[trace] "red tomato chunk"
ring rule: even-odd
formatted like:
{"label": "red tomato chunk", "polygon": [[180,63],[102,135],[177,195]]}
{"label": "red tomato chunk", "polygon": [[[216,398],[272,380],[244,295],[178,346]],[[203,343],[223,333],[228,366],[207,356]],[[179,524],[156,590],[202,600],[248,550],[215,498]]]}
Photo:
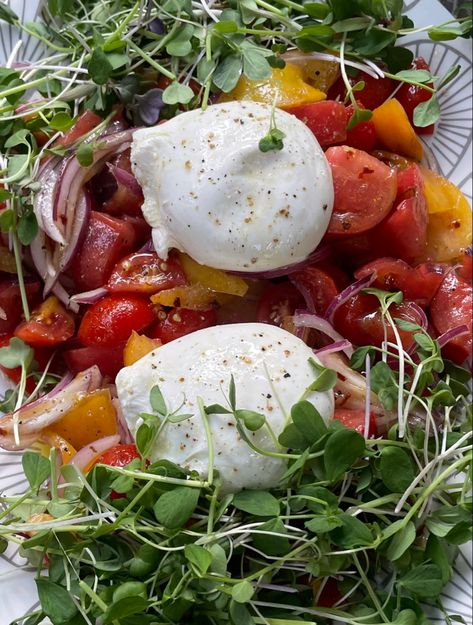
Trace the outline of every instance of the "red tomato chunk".
{"label": "red tomato chunk", "polygon": [[155,323],[151,330],[147,333],[150,338],[157,338],[161,340],[163,344],[191,333],[202,329],[216,325],[217,321],[216,311],[212,309],[208,310],[195,310],[183,308],[173,308],[168,312],[164,318]]}
{"label": "red tomato chunk", "polygon": [[186,278],[179,262],[170,257],[165,261],[159,258],[156,253],[136,253],[128,256],[120,261],[115,267],[107,284],[107,289],[112,292],[132,292],[153,294],[165,289],[169,289],[186,284]]}
{"label": "red tomato chunk", "polygon": [[345,107],[342,103],[328,100],[294,107],[287,108],[286,111],[294,115],[299,119],[304,122],[313,133],[321,146],[324,147],[337,144],[345,141],[347,135],[346,126],[347,124]]}

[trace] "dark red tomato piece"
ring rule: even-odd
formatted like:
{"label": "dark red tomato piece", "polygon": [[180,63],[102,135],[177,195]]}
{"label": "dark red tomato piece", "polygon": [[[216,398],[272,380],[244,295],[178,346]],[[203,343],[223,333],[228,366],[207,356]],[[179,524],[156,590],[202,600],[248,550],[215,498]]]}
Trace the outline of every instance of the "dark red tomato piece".
{"label": "dark red tomato piece", "polygon": [[442,282],[445,265],[430,263],[424,263],[414,268],[402,260],[388,257],[384,257],[366,264],[354,273],[356,279],[375,274],[376,278],[372,286],[391,291],[402,291],[405,299],[412,300],[424,307],[428,305]]}
{"label": "dark red tomato piece", "polygon": [[91,306],[84,315],[78,331],[78,337],[82,344],[87,346],[96,345],[102,345],[112,347],[119,345],[128,339],[133,330],[139,331],[150,325],[155,318],[153,309],[149,301],[133,294],[122,295],[114,294],[103,298]]}
{"label": "dark red tomato piece", "polygon": [[[386,101],[397,86],[390,78],[375,78],[361,71],[355,76],[350,76],[349,79],[350,84],[353,85],[361,81],[365,83],[364,89],[356,92],[356,99],[362,103],[364,107],[371,110],[379,106]],[[344,100],[346,96],[346,86],[341,76],[328,91],[328,99],[339,99]]]}
{"label": "dark red tomato piece", "polygon": [[[20,291],[18,281],[12,277],[7,277],[0,280],[0,335],[11,333],[17,326],[22,317],[23,311]],[[38,281],[26,278],[25,287],[28,301],[31,306],[35,306],[38,300],[41,287]]]}
{"label": "dark red tomato piece", "polygon": [[123,467],[130,463],[133,460],[141,457],[135,445],[133,444],[118,444],[104,452],[97,460],[96,462],[110,466],[119,467]]}
{"label": "dark red tomato piece", "polygon": [[459,277],[471,282],[473,275],[473,255],[465,253],[463,256],[461,265],[457,270]]}
{"label": "dark red tomato piece", "polygon": [[329,235],[346,236],[360,233],[369,230],[381,222],[389,213],[396,197],[397,183],[397,172],[364,151],[346,146],[330,147],[326,153],[326,157],[331,167],[334,187],[334,208],[328,231]]}
{"label": "dark red tomato piece", "polygon": [[77,252],[70,266],[69,273],[73,279],[77,290],[82,291],[92,290],[104,286],[117,262],[132,251],[136,241],[136,234],[133,226],[126,222],[92,210],[83,244]]}
{"label": "dark red tomato piece", "polygon": [[287,108],[286,111],[294,115],[299,119],[304,122],[313,133],[321,146],[324,147],[341,143],[345,141],[347,135],[346,126],[346,113],[345,108],[342,103],[329,100]]}
{"label": "dark red tomato piece", "polygon": [[[371,152],[377,144],[377,135],[374,123],[370,120],[358,123],[354,128],[347,130],[347,136],[344,142],[347,145],[367,152]],[[354,105],[350,105],[345,108],[346,124],[348,124],[354,112]],[[360,102],[359,104],[359,108],[364,108]]]}
{"label": "dark red tomato piece", "polygon": [[385,249],[384,253],[401,259],[410,262],[421,256],[425,249],[427,241],[428,214],[424,192],[423,178],[420,169],[415,163],[408,168],[398,172],[398,189],[395,208],[389,216],[379,226],[373,234],[379,245]]}
{"label": "dark red tomato piece", "polygon": [[155,323],[147,335],[153,338],[157,338],[161,340],[163,344],[171,341],[191,333],[217,324],[217,316],[216,311],[212,309],[206,310],[195,310],[183,308],[173,308],[167,313],[166,317]]}
{"label": "dark red tomato piece", "polygon": [[330,577],[326,582],[323,588],[317,601],[316,606],[321,607],[330,608],[334,606],[342,597],[335,579]]}
{"label": "dark red tomato piece", "polygon": [[[380,346],[384,340],[384,328],[378,298],[362,293],[357,293],[337,309],[334,315],[334,325],[338,332],[355,345],[369,345]],[[391,307],[390,311],[393,318],[397,318],[420,325],[422,321],[419,311],[409,301],[405,301],[400,304]],[[413,343],[412,333],[406,331],[398,330],[405,350],[409,349]],[[389,341],[394,341],[394,336],[392,330],[388,329],[387,337]]]}
{"label": "dark red tomato piece", "polygon": [[296,309],[303,308],[306,306],[305,299],[299,290],[291,282],[281,282],[276,284],[270,284],[260,298],[257,309],[257,321],[278,326],[281,325],[285,317],[293,315]]}
{"label": "dark red tomato piece", "polygon": [[97,365],[104,376],[115,377],[120,369],[124,366],[123,359],[123,351],[126,343],[123,343],[115,347],[97,346],[81,347],[65,351],[63,355],[67,366],[70,371],[75,374],[85,370],[94,365]]}
{"label": "dark red tomato piece", "polygon": [[133,229],[137,240],[136,241],[135,247],[142,245],[147,242],[151,239],[151,228],[144,218],[140,216],[126,215],[122,215],[121,219],[127,224],[131,226]]}
{"label": "dark red tomato piece", "polygon": [[57,141],[58,144],[67,147],[71,145],[83,136],[91,131],[101,123],[103,119],[91,111],[87,109],[77,120],[73,126]]}
{"label": "dark red tomato piece", "polygon": [[136,253],[122,259],[115,267],[107,284],[107,289],[112,292],[133,292],[149,294],[153,294],[164,289],[168,289],[186,284],[186,277],[179,262],[171,258],[165,261],[159,258],[156,253]]}
{"label": "dark red tomato piece", "polygon": [[54,346],[63,343],[69,339],[74,335],[75,327],[74,318],[64,307],[55,296],[49,296],[37,309],[32,312],[29,320],[21,323],[15,330],[14,335],[33,347],[41,347]]}
{"label": "dark red tomato piece", "polygon": [[312,309],[319,315],[323,316],[332,301],[346,284],[348,280],[341,270],[327,264],[323,264],[309,267],[291,274],[290,279],[299,289],[305,296],[312,305]]}
{"label": "dark red tomato piece", "polygon": [[[433,94],[429,91],[423,88],[417,86],[404,83],[394,96],[401,104],[406,112],[411,123],[418,134],[432,134],[436,128],[434,124],[424,127],[416,126],[413,121],[414,110],[420,103],[425,102],[431,99]],[[421,57],[414,59],[412,66],[413,69],[430,71],[430,68],[427,62]],[[427,83],[426,86],[433,87],[433,83]]]}
{"label": "dark red tomato piece", "polygon": [[440,335],[464,324],[469,328],[469,332],[452,339],[443,349],[443,354],[460,365],[472,355],[472,333],[473,329],[472,318],[473,312],[472,308],[473,292],[471,281],[462,277],[462,273],[451,269],[445,276],[430,306],[430,320],[437,331]]}
{"label": "dark red tomato piece", "polygon": [[[334,414],[334,418],[340,422],[346,427],[355,430],[364,436],[365,424],[365,411],[360,409],[350,409],[336,408]],[[374,412],[370,412],[368,434],[368,436],[376,436],[376,421]]]}

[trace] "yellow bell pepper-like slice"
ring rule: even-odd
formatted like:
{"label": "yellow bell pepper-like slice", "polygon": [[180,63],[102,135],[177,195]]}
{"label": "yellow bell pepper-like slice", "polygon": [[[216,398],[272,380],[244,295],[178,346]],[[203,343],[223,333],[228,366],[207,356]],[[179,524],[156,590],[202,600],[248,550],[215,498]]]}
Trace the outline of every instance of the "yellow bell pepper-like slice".
{"label": "yellow bell pepper-like slice", "polygon": [[340,74],[340,64],[334,61],[322,60],[318,58],[314,58],[310,53],[305,53],[299,50],[295,50],[284,53],[283,58],[286,62],[299,67],[302,71],[302,79],[311,86],[325,93],[327,93],[330,88],[335,82]]}
{"label": "yellow bell pepper-like slice", "polygon": [[221,270],[201,265],[187,255],[180,253],[179,258],[183,270],[188,280],[192,284],[198,284],[214,292],[243,297],[246,293],[248,289],[248,285],[242,278],[228,274]]}
{"label": "yellow bell pepper-like slice", "polygon": [[424,259],[438,262],[453,261],[460,258],[465,249],[471,244],[472,236],[472,210],[467,199],[456,185],[447,179],[423,167],[424,189],[429,217],[427,233],[427,246]]}
{"label": "yellow bell pepper-like slice", "polygon": [[71,444],[74,448],[78,450],[98,439],[117,434],[116,411],[111,399],[110,391],[106,389],[100,389],[87,394],[77,402],[75,406],[70,410],[57,422],[50,429]]}
{"label": "yellow bell pepper-like slice", "polygon": [[282,108],[298,106],[304,104],[320,101],[326,99],[326,94],[320,90],[313,87],[303,80],[303,68],[288,62],[284,69],[273,69],[270,78],[263,80],[252,81],[243,75],[234,89],[230,92],[221,96],[219,101],[249,100]]}
{"label": "yellow bell pepper-like slice", "polygon": [[412,126],[402,105],[395,99],[389,99],[380,106],[374,109],[372,118],[379,141],[385,148],[395,153],[414,158],[415,160],[420,161],[423,155],[423,147]]}
{"label": "yellow bell pepper-like slice", "polygon": [[133,331],[127,342],[124,349],[123,356],[124,365],[129,366],[133,364],[144,356],[162,345],[161,341],[158,339],[153,339],[144,335],[140,335],[135,331]]}
{"label": "yellow bell pepper-like slice", "polygon": [[49,458],[51,448],[56,448],[61,456],[62,464],[67,464],[76,453],[76,449],[67,441],[58,434],[58,433],[51,429],[46,429],[41,432],[40,439],[35,443],[33,447],[39,450],[42,456]]}

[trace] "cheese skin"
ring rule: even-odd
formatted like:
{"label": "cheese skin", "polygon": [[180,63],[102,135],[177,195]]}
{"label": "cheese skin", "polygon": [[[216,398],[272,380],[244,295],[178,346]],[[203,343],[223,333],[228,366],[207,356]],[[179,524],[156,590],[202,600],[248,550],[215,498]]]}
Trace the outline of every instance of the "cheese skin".
{"label": "cheese skin", "polygon": [[333,186],[330,168],[321,148],[311,131],[296,117],[280,110],[274,111],[277,128],[285,133],[283,150],[262,153],[258,143],[270,130],[272,108],[258,103],[233,101],[183,113],[161,125],[136,131],[132,142],[131,159],[134,173],[144,192],[143,215],[153,230],[152,236],[156,252],[164,259],[172,247],[187,253],[199,263],[224,270],[255,272],[274,270],[303,261],[317,248],[328,226],[333,206]]}
{"label": "cheese skin", "polygon": [[[197,471],[204,480],[208,477],[209,448],[203,420],[197,401],[200,396],[205,405],[219,404],[229,407],[227,403],[231,374],[235,380],[237,409],[253,410],[265,415],[267,424],[256,432],[245,431],[256,447],[272,452],[284,452],[277,443],[278,436],[290,420],[290,409],[316,377],[308,359],[314,357],[312,351],[304,342],[279,327],[257,323],[244,323],[212,327],[198,331],[168,343],[148,354],[131,366],[122,369],[117,376],[116,384],[119,401],[128,426],[134,437],[141,422],[140,413],[151,413],[150,392],[154,385],[159,385],[170,412],[189,413],[192,417],[178,423],[166,423],[151,454],[151,460],[167,459],[188,469]],[[212,413],[208,417],[214,453],[214,468],[219,472],[223,493],[236,492],[242,489],[267,489],[277,486],[287,467],[285,459],[269,457],[256,452],[238,434],[234,415]],[[332,418],[334,409],[333,391],[308,393],[307,400],[312,402],[326,422]]]}

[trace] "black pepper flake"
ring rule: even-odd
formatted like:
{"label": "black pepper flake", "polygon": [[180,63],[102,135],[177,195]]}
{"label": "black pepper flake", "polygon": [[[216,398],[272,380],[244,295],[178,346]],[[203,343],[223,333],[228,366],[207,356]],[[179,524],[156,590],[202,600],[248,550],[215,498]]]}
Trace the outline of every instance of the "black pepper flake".
{"label": "black pepper flake", "polygon": [[285,378],[287,378],[291,377],[291,374],[290,373],[286,373],[282,376]]}

